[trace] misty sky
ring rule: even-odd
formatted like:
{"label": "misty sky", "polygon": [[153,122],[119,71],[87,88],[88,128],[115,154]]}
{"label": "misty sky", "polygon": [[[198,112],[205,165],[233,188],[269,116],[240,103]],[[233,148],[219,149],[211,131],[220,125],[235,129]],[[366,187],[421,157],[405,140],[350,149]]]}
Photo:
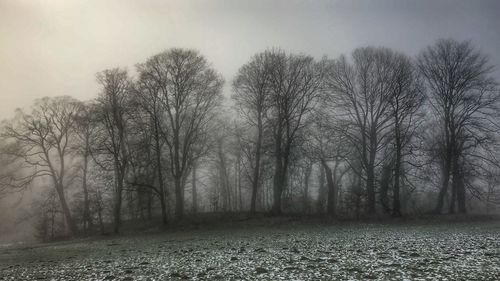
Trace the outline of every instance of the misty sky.
{"label": "misty sky", "polygon": [[414,55],[425,46],[442,37],[473,41],[476,46],[489,55],[493,64],[500,65],[500,1],[436,1],[398,1],[238,1],[234,0],[198,1],[122,0],[70,1],[0,0],[0,119],[11,118],[15,108],[29,106],[35,98],[46,96],[70,95],[82,100],[87,100],[96,96],[98,89],[94,74],[104,69],[119,66],[134,70],[134,65],[163,50],[173,47],[196,48],[202,52],[227,81],[231,80],[238,68],[255,53],[269,47],[278,46],[289,51],[307,53],[319,58],[324,55],[335,57],[364,45],[386,46]]}

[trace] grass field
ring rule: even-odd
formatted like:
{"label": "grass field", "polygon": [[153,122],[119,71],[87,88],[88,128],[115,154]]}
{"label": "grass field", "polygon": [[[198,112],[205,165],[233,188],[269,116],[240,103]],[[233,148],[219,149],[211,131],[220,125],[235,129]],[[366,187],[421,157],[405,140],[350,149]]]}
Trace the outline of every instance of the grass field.
{"label": "grass field", "polygon": [[5,249],[0,250],[0,280],[218,280],[469,280],[500,280],[500,222],[490,221],[441,223],[437,222],[373,223],[310,223],[299,221],[274,224],[258,223],[236,223],[232,226],[206,227],[146,234],[139,234],[78,240]]}

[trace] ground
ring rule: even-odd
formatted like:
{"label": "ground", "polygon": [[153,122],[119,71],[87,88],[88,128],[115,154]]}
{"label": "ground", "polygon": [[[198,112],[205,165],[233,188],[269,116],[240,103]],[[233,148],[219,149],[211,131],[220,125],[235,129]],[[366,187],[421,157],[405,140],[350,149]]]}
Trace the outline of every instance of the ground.
{"label": "ground", "polygon": [[385,222],[313,223],[288,221],[277,224],[236,224],[230,227],[206,227],[149,234],[138,234],[95,239],[88,239],[4,249],[0,249],[0,280],[217,280],[448,280],[500,280],[500,222],[418,222],[390,223]]}

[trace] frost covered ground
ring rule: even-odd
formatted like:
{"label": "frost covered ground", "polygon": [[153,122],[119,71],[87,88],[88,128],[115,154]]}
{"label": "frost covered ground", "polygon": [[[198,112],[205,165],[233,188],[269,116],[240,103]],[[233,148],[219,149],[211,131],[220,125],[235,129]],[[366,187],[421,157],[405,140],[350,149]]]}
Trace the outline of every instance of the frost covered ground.
{"label": "frost covered ground", "polygon": [[406,223],[402,224],[356,223],[329,224],[283,223],[274,226],[257,224],[159,233],[37,245],[30,247],[1,249],[0,254],[0,280],[218,280],[467,280],[500,280],[500,222],[488,222],[450,223]]}

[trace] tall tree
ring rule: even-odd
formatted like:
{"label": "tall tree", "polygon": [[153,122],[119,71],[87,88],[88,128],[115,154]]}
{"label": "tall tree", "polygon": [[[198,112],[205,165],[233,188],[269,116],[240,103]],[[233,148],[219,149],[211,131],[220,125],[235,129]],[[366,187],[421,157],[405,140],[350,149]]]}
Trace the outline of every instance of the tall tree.
{"label": "tall tree", "polygon": [[390,113],[393,119],[392,123],[394,127],[393,133],[394,151],[394,176],[392,214],[395,216],[401,216],[400,190],[404,157],[404,151],[413,136],[419,122],[416,116],[424,101],[425,95],[419,75],[410,58],[402,54],[394,52],[391,56],[389,63],[392,65],[393,77],[391,78],[392,88],[389,98],[389,102],[391,109]]}
{"label": "tall tree", "polygon": [[270,68],[269,80],[270,98],[270,107],[267,117],[272,127],[272,132],[274,144],[274,161],[275,159],[273,190],[273,200],[272,213],[278,215],[282,213],[282,196],[286,186],[288,170],[293,146],[297,138],[299,130],[306,124],[307,117],[313,108],[317,97],[321,89],[323,80],[324,66],[323,62],[315,62],[312,57],[303,55],[287,54],[283,51],[279,50],[272,50],[267,52]]}
{"label": "tall tree", "polygon": [[155,83],[156,88],[161,96],[161,108],[166,116],[166,129],[162,131],[162,136],[166,144],[170,162],[169,169],[174,182],[176,200],[176,219],[182,219],[184,212],[184,184],[191,167],[194,149],[197,143],[204,141],[205,132],[211,123],[222,98],[221,92],[223,83],[221,76],[209,64],[203,56],[194,50],[172,49],[149,58],[140,68],[141,76],[146,77]]}
{"label": "tall tree", "polygon": [[36,101],[29,115],[21,111],[15,119],[5,125],[2,136],[9,144],[3,152],[12,156],[13,164],[19,168],[2,182],[10,187],[23,188],[30,186],[36,178],[49,177],[56,192],[67,223],[72,234],[77,234],[77,226],[70,211],[67,199],[67,193],[68,175],[70,168],[67,164],[71,141],[74,133],[73,128],[75,117],[81,105],[75,100],[66,96],[53,98],[44,98]]}
{"label": "tall tree", "polygon": [[233,88],[234,94],[232,97],[237,107],[237,110],[241,118],[256,131],[254,140],[252,157],[254,161],[251,180],[252,187],[251,192],[250,212],[254,214],[256,210],[256,206],[257,194],[261,176],[260,174],[265,122],[265,116],[270,105],[269,102],[269,76],[271,72],[270,56],[271,52],[262,52],[252,57],[250,61],[239,69],[236,77],[233,82]]}
{"label": "tall tree", "polygon": [[162,189],[161,179],[164,179],[163,173],[158,173],[158,167],[161,167],[164,161],[162,151],[157,147],[158,143],[158,136],[155,136],[155,127],[154,120],[143,107],[140,100],[140,93],[136,93],[133,98],[132,104],[136,110],[130,113],[127,132],[128,168],[126,183],[132,188],[129,191],[129,198],[135,191],[137,206],[140,212],[140,217],[144,216],[143,210],[147,208],[148,218],[151,218],[152,212],[153,195],[158,197],[160,204],[163,225],[167,223],[166,201],[167,195],[166,189]]}
{"label": "tall tree", "polygon": [[[428,91],[429,103],[442,131],[440,140],[442,163],[442,177],[435,212],[441,213],[450,182],[452,178],[452,202],[457,202],[459,213],[466,213],[465,194],[465,187],[462,170],[467,150],[475,149],[485,143],[491,133],[499,128],[494,118],[498,113],[500,97],[496,82],[492,76],[493,67],[489,65],[487,57],[473,47],[469,41],[461,42],[441,39],[433,45],[426,48],[418,57],[418,68],[424,77]],[[479,155],[468,154],[473,158]]]}
{"label": "tall tree", "polygon": [[376,167],[382,162],[377,157],[380,150],[388,142],[392,118],[390,111],[390,97],[394,77],[392,67],[393,52],[385,48],[364,47],[355,50],[352,54],[352,62],[348,61],[346,57],[342,56],[330,65],[327,77],[327,86],[331,92],[331,101],[336,105],[337,115],[347,126],[346,135],[357,153],[363,171],[357,171],[358,175],[363,175],[367,196],[366,212],[373,215],[376,211]]}
{"label": "tall tree", "polygon": [[[141,125],[149,129],[152,140],[150,143],[154,152],[154,158],[158,187],[151,186],[159,198],[161,209],[163,224],[167,224],[167,187],[166,189],[164,170],[165,166],[162,158],[165,153],[165,143],[162,137],[163,132],[166,130],[165,125],[165,113],[163,109],[162,95],[159,90],[159,86],[153,76],[149,75],[143,64],[139,64],[137,67],[139,74],[139,78],[136,84],[136,89],[138,93],[137,101],[138,105],[146,115],[148,121],[146,126]],[[142,119],[143,115],[138,118]]]}
{"label": "tall tree", "polygon": [[75,115],[74,129],[75,133],[75,139],[73,147],[73,150],[78,157],[81,157],[81,169],[82,189],[84,198],[83,207],[83,230],[84,232],[91,228],[93,223],[91,215],[88,182],[89,166],[92,156],[92,150],[95,145],[95,138],[99,131],[94,115],[95,113],[95,104],[91,103],[83,103],[80,108],[80,109]]}
{"label": "tall tree", "polygon": [[103,127],[101,138],[98,142],[101,146],[100,151],[105,157],[105,167],[111,167],[114,175],[114,205],[113,210],[114,228],[114,232],[118,233],[120,229],[121,223],[122,196],[128,164],[127,137],[127,113],[129,105],[131,89],[131,82],[126,71],[118,68],[105,70],[96,75],[98,81],[101,86],[101,91],[97,100],[98,109],[96,114]]}

